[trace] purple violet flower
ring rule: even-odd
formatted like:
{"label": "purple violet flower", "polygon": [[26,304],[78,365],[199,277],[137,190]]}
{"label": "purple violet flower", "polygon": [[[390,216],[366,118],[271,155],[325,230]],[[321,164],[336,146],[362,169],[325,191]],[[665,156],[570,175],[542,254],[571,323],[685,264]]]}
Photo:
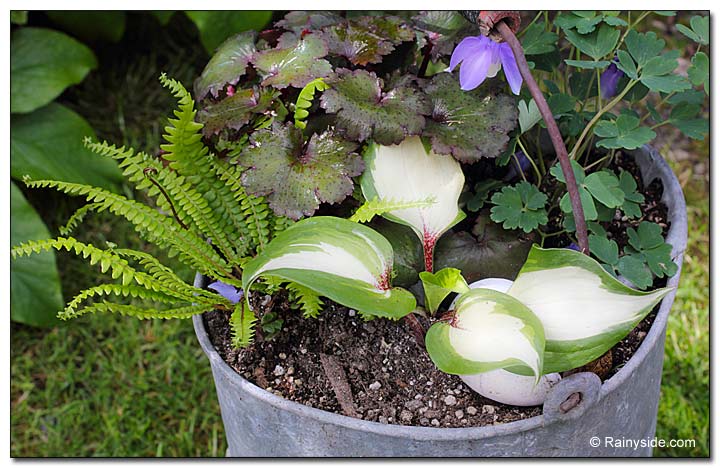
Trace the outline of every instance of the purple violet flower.
{"label": "purple violet flower", "polygon": [[214,290],[222,296],[234,304],[236,304],[242,299],[243,295],[243,291],[240,289],[236,289],[234,286],[226,284],[221,281],[217,281],[210,284],[207,287]]}
{"label": "purple violet flower", "polygon": [[[521,175],[520,174],[520,169],[523,173],[527,173],[530,167],[530,162],[529,160],[522,151],[520,151],[515,153],[516,161],[515,158],[510,159],[509,168],[503,180],[504,181],[510,181]],[[520,167],[518,171],[518,161]]]}
{"label": "purple violet flower", "polygon": [[498,43],[484,36],[467,37],[458,44],[452,54],[448,71],[454,70],[461,61],[462,63],[460,70],[460,82],[462,90],[468,91],[476,88],[488,77],[492,78],[497,75],[498,71],[503,68],[506,79],[513,93],[519,95],[522,82],[522,78],[510,46],[506,43]]}
{"label": "purple violet flower", "polygon": [[581,250],[579,246],[575,243],[573,242],[565,248],[573,250],[580,252]]}
{"label": "purple violet flower", "polygon": [[600,80],[601,95],[603,99],[609,99],[617,95],[617,86],[620,79],[624,74],[616,65],[617,58],[611,62],[611,63],[601,75]]}

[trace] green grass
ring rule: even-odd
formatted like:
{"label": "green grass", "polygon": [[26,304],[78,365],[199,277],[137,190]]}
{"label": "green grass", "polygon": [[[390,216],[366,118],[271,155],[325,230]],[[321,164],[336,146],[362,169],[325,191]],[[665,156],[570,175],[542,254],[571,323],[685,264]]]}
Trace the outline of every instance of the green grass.
{"label": "green grass", "polygon": [[[39,329],[13,324],[11,334],[11,455],[16,457],[109,456],[164,456],[187,457],[224,455],[225,441],[209,364],[196,340],[191,321],[141,321],[119,316],[99,315],[82,317],[49,330]],[[108,214],[90,215],[77,235],[78,239],[98,245],[110,240],[132,248],[151,250],[137,235],[127,223]],[[66,253],[58,254],[65,298],[71,297],[82,289],[98,282],[103,275],[80,259]],[[45,217],[53,231],[61,221],[62,214],[70,212],[75,203],[65,198],[34,193],[30,196],[55,201],[46,205]],[[192,272],[180,269],[180,274],[188,280]],[[153,252],[168,263],[159,252]]]}
{"label": "green grass", "polygon": [[[696,446],[692,448],[655,449],[655,456],[709,457],[710,396],[709,377],[709,344],[710,338],[709,315],[709,207],[707,184],[701,181],[685,185],[685,190],[688,207],[689,241],[684,261],[681,281],[669,320],[665,348],[665,359],[658,418],[657,438],[667,439],[694,439]],[[676,165],[676,173],[681,173],[680,166]]]}
{"label": "green grass", "polygon": [[162,323],[158,321],[141,322],[118,317],[86,317],[66,326],[47,331],[16,327],[12,329],[11,384],[11,457],[160,456],[186,457],[223,455],[226,447],[209,365],[195,339],[191,322],[187,320]]}

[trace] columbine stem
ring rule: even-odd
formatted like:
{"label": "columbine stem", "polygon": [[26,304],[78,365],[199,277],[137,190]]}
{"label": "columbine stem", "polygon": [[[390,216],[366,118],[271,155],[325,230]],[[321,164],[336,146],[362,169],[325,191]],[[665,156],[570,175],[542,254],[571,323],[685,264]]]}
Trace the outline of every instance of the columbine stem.
{"label": "columbine stem", "polygon": [[595,115],[586,126],[580,136],[577,140],[570,154],[570,159],[575,159],[577,156],[584,140],[588,133],[603,115],[610,110],[621,101],[624,96],[640,81],[636,80],[631,80],[621,92],[612,100],[601,109]]}
{"label": "columbine stem", "polygon": [[552,113],[542,93],[529,68],[525,58],[522,46],[510,28],[504,21],[499,21],[495,27],[502,37],[512,50],[520,72],[532,95],[545,122],[565,178],[574,217],[579,247],[583,253],[589,254],[587,227],[577,184],[563,139]]}

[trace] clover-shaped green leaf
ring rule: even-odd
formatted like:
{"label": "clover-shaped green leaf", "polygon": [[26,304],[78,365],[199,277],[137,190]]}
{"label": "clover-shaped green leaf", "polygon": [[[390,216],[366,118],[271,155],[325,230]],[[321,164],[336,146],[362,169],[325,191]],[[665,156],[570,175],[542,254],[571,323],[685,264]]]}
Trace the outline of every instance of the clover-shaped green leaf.
{"label": "clover-shaped green leaf", "polygon": [[658,277],[666,276],[671,278],[677,271],[677,266],[672,260],[671,256],[672,246],[665,243],[662,234],[662,229],[659,225],[646,221],[642,221],[636,230],[629,227],[627,231],[629,246],[625,252],[633,253],[642,258],[648,265],[653,274]]}
{"label": "clover-shaped green leaf", "polygon": [[449,73],[442,73],[434,76],[424,90],[432,102],[432,116],[427,119],[423,135],[429,138],[434,151],[439,154],[451,154],[458,160],[468,163],[475,162],[482,158],[495,158],[504,150],[509,139],[508,135],[517,125],[518,111],[513,98],[504,94],[489,92],[487,87],[467,92],[462,90],[456,77]]}
{"label": "clover-shaped green leaf", "polygon": [[596,144],[599,147],[610,149],[624,148],[627,149],[636,149],[651,141],[656,135],[654,131],[647,127],[640,126],[640,119],[634,116],[627,114],[622,114],[614,121],[602,121],[597,124],[594,130],[595,135],[601,138]]}
{"label": "clover-shaped green leaf", "polygon": [[618,207],[623,204],[625,197],[624,191],[620,187],[619,179],[612,173],[608,171],[598,171],[586,176],[583,182],[584,187],[592,194],[594,198],[609,208]]}
{"label": "clover-shaped green leaf", "polygon": [[233,129],[238,129],[249,123],[254,114],[262,114],[268,111],[279,94],[278,92],[268,89],[255,88],[237,90],[233,95],[215,103],[209,103],[197,113],[197,120],[204,125],[202,132],[206,135],[215,134],[226,128]]}
{"label": "clover-shaped green leaf", "polygon": [[628,51],[636,63],[638,67],[644,67],[647,62],[651,59],[658,56],[662,51],[666,42],[662,39],[658,39],[655,32],[639,33],[632,29],[626,36],[625,43]]}
{"label": "clover-shaped green leaf", "polygon": [[702,85],[704,89],[705,93],[709,95],[709,88],[710,68],[708,56],[703,52],[698,52],[692,57],[691,66],[687,72],[689,78],[693,85],[697,86]]}
{"label": "clover-shaped green leaf", "polygon": [[249,146],[243,150],[238,160],[239,164],[247,168],[242,177],[243,184],[254,195],[266,195],[270,206],[276,214],[297,220],[303,216],[311,216],[319,206],[320,202],[339,203],[352,193],[353,187],[352,177],[360,175],[365,167],[361,157],[353,152],[358,145],[340,138],[330,131],[313,135],[305,146],[301,130],[289,123],[283,126],[275,123],[271,129],[261,129],[251,136]]}
{"label": "clover-shaped green leaf", "polygon": [[325,81],[331,88],[325,91],[321,98],[321,107],[328,112],[337,114],[337,128],[349,139],[361,142],[372,139],[383,145],[399,144],[406,136],[420,134],[425,124],[424,114],[429,114],[430,109],[429,102],[423,94],[410,87],[402,86],[386,91],[382,90],[383,82],[375,74],[364,70],[356,70],[338,69],[335,75]]}
{"label": "clover-shaped green leaf", "polygon": [[522,38],[523,51],[524,50],[526,56],[535,55],[539,55],[551,52],[557,49],[558,35],[550,31],[546,31],[544,25],[540,23],[534,23],[529,26]]}
{"label": "clover-shaped green leaf", "polygon": [[671,73],[677,68],[679,51],[672,51],[661,54],[665,44],[665,40],[657,38],[655,32],[639,33],[633,30],[628,33],[626,40],[627,51],[618,51],[619,62],[618,67],[632,79],[640,79],[641,83],[651,91],[667,93],[683,91],[692,87],[685,77]]}
{"label": "clover-shaped green leaf", "polygon": [[703,140],[709,131],[709,122],[703,118],[697,118],[703,108],[697,104],[693,104],[686,102],[680,102],[672,108],[668,121],[680,130],[687,136],[694,139]]}
{"label": "clover-shaped green leaf", "polygon": [[641,257],[633,255],[628,255],[620,256],[618,246],[616,242],[600,235],[594,234],[589,235],[589,245],[591,253],[598,259],[606,270],[612,274],[618,274],[623,276],[637,287],[641,289],[645,289],[652,285],[652,273]]}
{"label": "clover-shaped green leaf", "polygon": [[[625,193],[620,186],[620,182],[616,176],[608,171],[598,171],[586,176],[583,169],[575,160],[571,161],[578,188],[586,221],[587,220],[598,220],[600,215],[600,210],[607,211],[596,207],[596,200],[607,208],[616,208],[622,206],[625,200]],[[567,193],[560,199],[560,207],[565,214],[573,213],[569,194]],[[550,169],[551,175],[564,184],[565,178],[560,166],[557,164]],[[565,226],[574,231],[574,224]]]}
{"label": "clover-shaped green leaf", "polygon": [[599,12],[591,11],[573,11],[558,15],[555,19],[555,24],[567,32],[569,30],[575,28],[579,34],[588,34],[593,32],[599,23],[604,22],[611,26],[627,26],[627,23],[622,19],[618,17],[619,11],[603,11]]}
{"label": "clover-shaped green leaf", "polygon": [[208,93],[217,98],[219,91],[223,90],[227,84],[233,85],[237,84],[239,78],[245,74],[246,68],[256,50],[255,45],[255,31],[246,31],[227,39],[218,49],[206,66],[201,75],[196,81],[194,87],[196,100],[202,100]]}
{"label": "clover-shaped green leaf", "polygon": [[534,127],[536,124],[542,120],[542,116],[534,99],[532,99],[527,103],[523,100],[518,101],[518,112],[519,110],[518,120],[521,130],[521,134],[523,134]]}
{"label": "clover-shaped green leaf", "polygon": [[644,202],[645,198],[641,193],[637,192],[637,184],[634,178],[629,172],[622,170],[619,177],[619,186],[624,194],[624,200],[621,207],[622,210],[628,218],[639,218],[642,214],[640,207],[640,204]]}
{"label": "clover-shaped green leaf", "polygon": [[705,45],[709,44],[710,35],[709,26],[709,16],[693,16],[690,21],[690,28],[681,24],[677,24],[677,30],[692,40],[700,44]]}
{"label": "clover-shaped green leaf", "polygon": [[582,34],[573,29],[565,29],[566,38],[583,53],[591,57],[596,61],[600,60],[611,53],[615,48],[620,36],[620,31],[605,24],[596,28],[591,34]]}
{"label": "clover-shaped green leaf", "polygon": [[289,36],[274,49],[258,52],[251,61],[260,72],[263,78],[262,85],[281,89],[291,86],[298,88],[302,88],[315,78],[325,77],[331,73],[332,67],[328,61],[323,59],[328,53],[328,48],[324,39],[316,34],[309,34],[301,38],[287,39]]}
{"label": "clover-shaped green leaf", "polygon": [[508,229],[520,228],[527,233],[548,222],[548,216],[545,207],[548,197],[535,186],[526,181],[522,181],[514,186],[506,186],[501,191],[494,194],[490,201],[495,205],[491,210],[491,219],[498,223],[503,223],[503,228]]}

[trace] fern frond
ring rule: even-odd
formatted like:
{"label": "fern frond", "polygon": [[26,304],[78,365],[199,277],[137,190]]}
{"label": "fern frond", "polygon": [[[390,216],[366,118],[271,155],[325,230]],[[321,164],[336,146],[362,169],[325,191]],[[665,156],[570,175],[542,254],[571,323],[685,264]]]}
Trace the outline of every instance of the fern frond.
{"label": "fern frond", "polygon": [[128,262],[114,253],[110,250],[103,250],[91,245],[82,243],[71,237],[58,237],[57,239],[53,239],[25,242],[11,249],[12,258],[20,257],[51,250],[66,250],[89,260],[90,265],[100,264],[101,270],[104,273],[110,270],[112,279],[121,278],[122,285],[129,285],[135,278],[137,271],[129,266]]}
{"label": "fern frond", "polygon": [[[141,152],[136,153],[132,148],[118,147],[106,142],[93,142],[88,136],[85,140],[85,146],[97,154],[115,159],[128,181],[134,184],[137,190],[146,192],[149,197],[153,199],[158,208],[166,212],[175,211],[171,205],[172,201],[167,199],[165,195],[146,174],[146,171],[156,174],[162,174],[158,177],[162,179],[166,171],[161,161]],[[179,211],[178,215],[179,221],[185,225],[192,225],[191,220],[185,212]]]}
{"label": "fern frond", "polygon": [[249,346],[253,340],[255,332],[255,326],[257,319],[253,311],[246,305],[245,301],[239,301],[236,305],[230,317],[230,323],[232,338],[232,345],[236,348],[243,348]]}
{"label": "fern frond", "polygon": [[143,153],[136,154],[130,149],[118,148],[105,142],[101,143],[93,143],[86,140],[86,146],[99,154],[107,156],[117,160],[125,175],[135,184],[138,190],[147,190],[148,195],[153,198],[158,206],[166,212],[171,211],[176,214],[183,225],[194,227],[200,235],[211,239],[233,266],[240,261],[227,235],[226,222],[220,220],[205,198],[183,176],[172,170],[163,166],[158,160],[154,159]]}
{"label": "fern frond", "polygon": [[59,228],[60,235],[65,236],[69,236],[72,232],[83,220],[88,212],[93,211],[99,211],[100,204],[86,204],[75,211],[68,220],[65,225]]}
{"label": "fern frond", "polygon": [[208,153],[208,149],[203,145],[201,132],[203,125],[195,121],[196,110],[194,108],[194,101],[189,93],[182,84],[175,80],[169,78],[163,73],[160,78],[162,85],[170,90],[174,96],[179,100],[178,109],[173,112],[177,119],[168,119],[169,124],[165,129],[166,133],[164,137],[168,143],[160,146],[166,153],[163,157],[172,163],[170,165],[184,173],[181,169],[187,169],[197,165],[201,157]]}
{"label": "fern frond", "polygon": [[161,170],[163,166],[159,159],[142,152],[135,152],[133,148],[119,147],[104,141],[102,142],[94,142],[89,136],[84,139],[84,146],[99,155],[111,158],[117,161],[119,166],[123,171],[123,175],[140,190],[145,190],[152,186],[144,174],[145,169],[151,169],[157,171]]}
{"label": "fern frond", "polygon": [[179,99],[178,109],[174,113],[177,119],[170,119],[164,137],[168,143],[160,146],[166,153],[163,157],[170,162],[169,167],[184,177],[206,200],[218,219],[225,225],[222,231],[235,246],[237,260],[241,258],[250,250],[246,244],[247,240],[244,236],[249,231],[245,227],[242,208],[237,205],[235,193],[218,176],[222,171],[222,163],[209,153],[208,149],[202,142],[202,124],[195,122],[194,102],[189,92],[178,82],[163,75],[161,81],[165,87],[169,88],[175,97]]}
{"label": "fern frond", "polygon": [[139,298],[156,302],[166,303],[170,304],[177,303],[178,299],[163,293],[147,289],[141,286],[131,284],[127,285],[115,284],[103,284],[83,290],[70,301],[64,310],[58,313],[58,318],[65,320],[73,318],[78,316],[78,306],[88,299],[97,296],[111,296]]}
{"label": "fern frond", "polygon": [[184,306],[162,310],[158,310],[153,308],[143,308],[132,305],[118,304],[105,301],[101,303],[97,303],[76,311],[76,316],[99,312],[104,313],[114,313],[126,316],[134,317],[140,319],[182,319],[187,318],[213,310],[214,306],[205,304]]}
{"label": "fern frond", "polygon": [[419,208],[431,206],[435,201],[434,196],[423,200],[411,201],[381,200],[376,197],[371,200],[366,200],[349,219],[355,222],[370,222],[374,216],[384,214],[391,211],[413,208]]}
{"label": "fern frond", "polygon": [[218,163],[218,176],[230,189],[234,197],[235,201],[239,204],[245,229],[251,243],[251,250],[255,250],[258,254],[270,242],[271,234],[269,219],[271,212],[267,203],[263,197],[258,197],[247,193],[241,181],[241,169],[237,166],[232,165],[225,163]]}
{"label": "fern frond", "polygon": [[277,216],[273,214],[273,236],[274,236],[283,231],[296,222],[291,219],[284,216]]}
{"label": "fern frond", "polygon": [[207,290],[195,287],[185,282],[179,277],[169,268],[161,263],[158,259],[147,253],[130,249],[115,249],[115,253],[120,256],[130,258],[138,262],[151,278],[151,280],[141,283],[144,285],[149,282],[154,284],[161,291],[172,291],[172,295],[176,297],[180,300],[184,300],[188,302],[200,302],[210,304],[224,303],[228,305],[231,303],[218,294]]}
{"label": "fern frond", "polygon": [[201,238],[189,231],[181,229],[172,219],[143,204],[128,199],[120,195],[101,189],[82,184],[69,183],[56,181],[40,180],[38,181],[25,181],[29,187],[53,187],[67,194],[85,196],[88,201],[95,203],[99,210],[106,209],[117,215],[124,217],[134,225],[135,229],[149,241],[161,247],[170,247],[172,251],[177,252],[183,261],[194,268],[213,278],[221,279],[229,284],[240,282],[231,278],[231,268],[223,258],[207,243]]}
{"label": "fern frond", "polygon": [[322,310],[323,303],[318,294],[314,291],[304,286],[290,281],[286,286],[290,294],[292,300],[299,305],[303,313],[304,318],[317,318]]}
{"label": "fern frond", "polygon": [[303,121],[309,116],[308,109],[312,106],[312,102],[316,91],[324,91],[330,87],[326,84],[323,78],[316,78],[303,87],[299,94],[295,104],[294,121],[296,127],[302,129],[306,129],[306,122]]}

